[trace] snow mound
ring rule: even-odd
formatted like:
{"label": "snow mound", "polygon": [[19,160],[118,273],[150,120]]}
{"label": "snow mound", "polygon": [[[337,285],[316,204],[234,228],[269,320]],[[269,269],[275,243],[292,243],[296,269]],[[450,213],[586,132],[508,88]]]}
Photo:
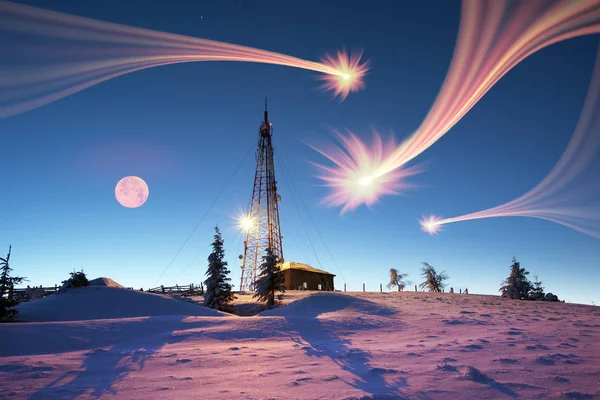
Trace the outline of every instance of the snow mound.
{"label": "snow mound", "polygon": [[351,312],[377,316],[390,316],[396,314],[397,310],[382,305],[359,297],[340,293],[330,292],[325,293],[321,292],[310,295],[302,299],[295,301],[289,305],[271,310],[264,311],[259,315],[270,316],[297,317],[306,317],[313,318],[323,314],[337,312]]}
{"label": "snow mound", "polygon": [[72,321],[102,319],[129,318],[138,317],[171,315],[190,316],[209,316],[214,317],[228,315],[190,302],[164,295],[154,294],[115,287],[103,286],[73,288],[64,293],[52,295],[41,299],[23,303],[17,307],[19,320],[30,322]]}
{"label": "snow mound", "polygon": [[113,280],[109,278],[104,277],[100,277],[89,281],[89,286],[93,286],[112,287],[123,288],[125,287],[121,285]]}

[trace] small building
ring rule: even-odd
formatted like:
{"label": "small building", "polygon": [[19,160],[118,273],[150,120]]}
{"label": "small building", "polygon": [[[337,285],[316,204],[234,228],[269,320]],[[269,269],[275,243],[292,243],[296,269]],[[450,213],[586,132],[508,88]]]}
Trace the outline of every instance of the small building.
{"label": "small building", "polygon": [[306,264],[294,262],[286,262],[280,267],[285,279],[284,285],[286,290],[313,290],[334,291],[334,279],[335,275],[319,269],[314,268]]}

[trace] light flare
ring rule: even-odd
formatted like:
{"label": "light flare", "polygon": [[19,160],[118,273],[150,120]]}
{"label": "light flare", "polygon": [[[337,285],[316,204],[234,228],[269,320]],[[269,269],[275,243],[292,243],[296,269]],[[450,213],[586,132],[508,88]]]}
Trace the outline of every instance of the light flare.
{"label": "light flare", "polygon": [[443,219],[432,214],[432,215],[425,217],[424,215],[420,221],[419,221],[421,226],[421,230],[428,233],[433,236],[441,231],[442,227],[442,223]]}
{"label": "light flare", "polygon": [[364,186],[362,187],[367,188],[372,184],[373,180],[373,177],[369,176],[365,176],[359,179],[359,185]]}
{"label": "light flare", "polygon": [[600,147],[600,48],[599,46],[591,82],[577,126],[565,150],[554,167],[539,184],[518,198],[498,206],[480,211],[451,218],[440,219],[436,217],[421,220],[421,227],[426,229],[431,227],[436,229],[446,224],[485,218],[518,216],[542,219],[560,224],[590,236],[600,239],[600,186],[598,182],[600,171],[596,162]]}
{"label": "light flare", "polygon": [[369,63],[368,61],[361,64],[362,53],[357,53],[350,55],[344,50],[337,53],[336,57],[327,56],[322,60],[323,64],[331,68],[332,73],[324,75],[319,78],[326,82],[320,87],[327,91],[333,91],[335,97],[339,97],[341,101],[345,100],[349,94],[360,90],[364,88],[364,77],[367,73],[369,69]]}
{"label": "light flare", "polygon": [[323,199],[322,204],[335,207],[342,206],[342,214],[357,207],[361,204],[365,204],[369,207],[377,202],[382,195],[399,194],[404,190],[412,186],[406,182],[407,178],[422,171],[422,167],[418,165],[408,168],[395,170],[391,173],[385,174],[381,173],[382,167],[381,161],[392,151],[396,148],[396,144],[392,136],[385,142],[379,132],[374,131],[372,145],[368,148],[351,131],[344,134],[334,131],[341,144],[341,149],[335,146],[329,151],[308,145],[334,163],[336,168],[314,163],[323,173],[318,177],[323,180],[326,186],[332,189],[332,194]]}
{"label": "light flare", "polygon": [[[525,0],[463,0],[459,32],[452,60],[444,82],[434,103],[425,119],[416,131],[382,159],[374,160],[369,156],[347,160],[357,170],[377,164],[377,178],[392,181],[396,170],[402,170],[404,166],[431,146],[445,134],[509,71],[527,57],[552,44],[568,39],[600,32],[600,0],[551,0],[545,1]],[[349,208],[356,208],[355,198],[344,195],[345,186],[330,186],[333,191],[329,198],[347,198]],[[344,167],[338,165],[338,170],[331,170],[328,174],[331,178],[345,175]],[[354,138],[354,147],[367,147],[360,139]],[[392,191],[378,191],[377,195],[396,194]],[[376,201],[373,197],[365,197],[363,203]]]}
{"label": "light flare", "polygon": [[274,52],[238,45],[150,30],[90,19],[0,0],[0,32],[10,32],[11,42],[3,45],[2,66],[0,70],[0,118],[7,118],[45,105],[110,79],[137,71],[155,67],[189,62],[228,61],[260,63],[292,67],[318,72],[324,75],[319,77],[326,82],[321,88],[332,92],[343,101],[351,93],[364,88],[363,78],[369,69],[368,62],[361,63],[362,52],[350,55],[344,50],[334,55],[326,55],[321,62],[314,62]]}
{"label": "light flare", "polygon": [[255,220],[251,216],[246,214],[241,214],[237,219],[238,227],[241,231],[245,233],[250,231],[254,226],[255,228]]}

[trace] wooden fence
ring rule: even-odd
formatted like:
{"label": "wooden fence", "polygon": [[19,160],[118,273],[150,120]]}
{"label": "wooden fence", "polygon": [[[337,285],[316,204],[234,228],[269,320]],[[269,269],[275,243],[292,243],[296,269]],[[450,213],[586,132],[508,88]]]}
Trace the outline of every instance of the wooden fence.
{"label": "wooden fence", "polygon": [[[461,294],[468,294],[468,288],[463,289],[458,289],[458,293]],[[368,292],[365,282],[362,285],[362,291],[364,292]],[[452,294],[456,293],[455,289],[451,286],[448,293]],[[383,292],[383,284],[379,284],[379,292]],[[406,288],[402,286],[399,291],[411,291],[409,290],[404,290],[408,288]],[[347,286],[345,282],[343,292],[347,292]],[[414,289],[415,292],[419,292],[417,285],[416,286],[415,284]],[[442,289],[441,293],[444,293],[446,289]],[[398,290],[390,290],[390,292],[394,292]],[[423,292],[426,290],[420,290]]]}
{"label": "wooden fence", "polygon": [[146,290],[148,292],[153,293],[166,294],[180,296],[198,296],[204,294],[204,288],[202,282],[200,285],[192,284],[181,286],[183,285],[177,285],[169,287],[163,286],[158,287]]}
{"label": "wooden fence", "polygon": [[[49,295],[53,294],[59,290],[60,286],[56,285],[53,287],[41,287],[43,286],[36,287],[16,288],[12,289],[12,295],[13,299],[18,300],[27,300],[33,297],[37,298],[41,297],[45,297]],[[9,296],[11,292],[9,289]]]}
{"label": "wooden fence", "polygon": [[[200,296],[204,294],[204,288],[202,283],[198,284],[192,284],[186,285],[178,285],[167,287],[162,285],[158,287],[146,290],[148,292],[152,293],[165,294],[187,297],[188,296]],[[16,288],[12,289],[12,294],[13,298],[20,301],[43,297],[56,293],[60,289],[60,285],[54,285],[54,287],[42,287],[41,285],[38,287]],[[468,294],[468,289],[458,289],[459,294]],[[366,284],[362,283],[362,291],[367,292]],[[379,291],[383,293],[383,285],[379,284]],[[449,293],[457,293],[451,286]],[[348,290],[345,283],[343,290],[345,292]],[[415,292],[419,291],[415,284]],[[128,289],[135,290],[132,288],[126,288]],[[402,287],[402,291],[406,290]]]}

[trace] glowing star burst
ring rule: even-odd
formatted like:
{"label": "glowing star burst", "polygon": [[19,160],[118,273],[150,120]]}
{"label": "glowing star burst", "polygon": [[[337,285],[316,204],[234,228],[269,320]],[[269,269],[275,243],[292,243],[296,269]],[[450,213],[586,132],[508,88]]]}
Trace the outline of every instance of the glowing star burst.
{"label": "glowing star burst", "polygon": [[244,232],[247,232],[251,230],[255,225],[254,218],[253,218],[248,215],[244,215],[244,214],[237,218],[238,222],[238,228]]}
{"label": "glowing star burst", "polygon": [[334,92],[334,97],[339,97],[341,101],[345,100],[348,95],[361,89],[365,86],[363,79],[369,69],[369,62],[360,63],[362,53],[354,54],[350,56],[344,51],[337,53],[336,57],[326,55],[322,62],[323,64],[328,66],[330,70],[323,76],[319,78],[327,82],[320,88]]}
{"label": "glowing star burst", "polygon": [[371,185],[372,181],[373,183],[373,178],[370,176],[365,176],[359,180],[359,185],[364,186],[362,187],[366,188]]}
{"label": "glowing star burst", "polygon": [[442,230],[443,219],[438,217],[434,215],[431,215],[427,217],[423,217],[419,222],[421,226],[421,230],[428,233],[433,236],[433,235],[438,233]]}
{"label": "glowing star burst", "polygon": [[330,206],[343,206],[341,213],[357,208],[361,203],[370,206],[376,203],[380,197],[386,195],[399,194],[401,190],[411,186],[405,182],[406,178],[421,172],[419,166],[403,169],[397,169],[389,173],[385,170],[386,166],[382,161],[397,147],[392,137],[385,143],[378,132],[374,132],[372,146],[368,147],[355,135],[350,132],[345,135],[335,132],[340,140],[343,149],[335,148],[328,152],[310,146],[335,164],[331,167],[318,164],[314,164],[325,173],[317,176],[324,181],[326,186],[332,189],[332,193],[323,200],[323,204]]}
{"label": "glowing star burst", "polygon": [[420,221],[422,229],[431,234],[438,232],[441,225],[472,220],[501,217],[527,217],[541,219],[559,224],[596,238],[600,239],[600,189],[597,178],[600,172],[596,161],[600,151],[600,82],[600,47],[596,56],[596,61],[590,85],[578,123],[566,148],[552,170],[533,188],[519,197],[494,207],[441,220],[433,215]]}
{"label": "glowing star burst", "polygon": [[[349,94],[365,86],[362,80],[368,69],[367,63],[360,63],[361,54],[349,56],[345,51],[324,58],[323,62],[316,62],[280,53],[239,45],[116,24],[57,12],[6,1],[0,1],[0,29],[11,34],[12,47],[3,49],[3,60],[10,60],[10,68],[1,67],[0,80],[0,119],[26,112],[114,78],[141,70],[174,64],[194,62],[245,62],[271,64],[304,69],[323,74],[319,77],[326,81],[324,88],[331,91],[343,101]],[[44,41],[44,51],[38,53],[34,62],[26,61],[29,57],[23,58],[20,49],[36,47],[40,39]]]}
{"label": "glowing star burst", "polygon": [[[418,129],[393,152],[389,152],[386,160],[354,159],[344,161],[346,165],[336,172],[328,171],[328,175],[342,177],[347,173],[342,168],[350,168],[354,170],[377,168],[377,180],[397,169],[401,169],[429,148],[451,129],[500,79],[519,63],[539,50],[558,42],[584,35],[597,34],[600,30],[600,0],[549,0],[545,1],[489,0],[463,0],[461,10],[461,21],[453,58],[443,85],[432,107]],[[340,94],[342,98],[360,84],[360,79],[366,72],[366,67],[358,65],[357,59],[348,60],[347,55],[338,55],[337,59],[331,58],[322,62],[338,70],[337,76],[334,71],[328,72],[326,88]],[[354,143],[355,147],[365,146],[361,143]],[[337,198],[343,198],[346,194],[340,193]],[[384,164],[385,169],[378,168]]]}

